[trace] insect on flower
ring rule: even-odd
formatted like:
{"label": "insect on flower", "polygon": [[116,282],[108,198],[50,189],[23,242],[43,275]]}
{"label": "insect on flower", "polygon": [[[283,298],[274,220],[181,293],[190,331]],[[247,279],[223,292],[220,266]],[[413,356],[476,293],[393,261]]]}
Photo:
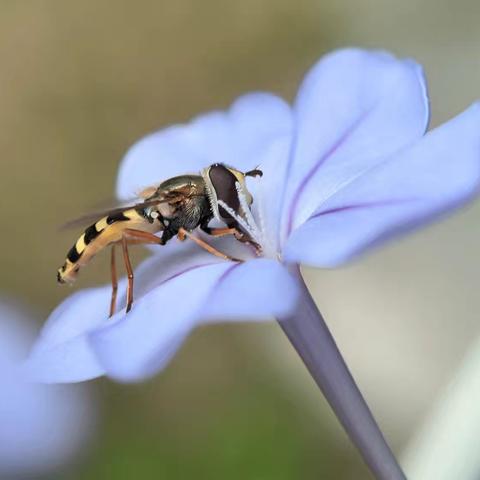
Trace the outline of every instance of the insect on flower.
{"label": "insect on flower", "polygon": [[[164,245],[176,235],[181,242],[187,237],[212,254],[227,260],[236,260],[221,252],[203,240],[190,233],[198,227],[208,234],[214,236],[233,235],[238,241],[250,244],[260,253],[260,247],[251,237],[242,225],[242,220],[248,213],[249,207],[253,201],[252,195],[248,192],[245,181],[246,176],[262,176],[262,172],[256,168],[244,173],[232,167],[217,163],[202,170],[200,175],[181,175],[166,180],[158,186],[146,188],[138,195],[143,201],[130,206],[125,206],[99,214],[101,218],[86,229],[68,253],[64,264],[57,272],[58,283],[72,283],[76,278],[78,271],[91,260],[96,253],[106,247],[111,246],[111,271],[112,293],[110,307],[110,316],[114,315],[118,288],[115,253],[115,246],[121,243],[124,261],[128,276],[126,312],[130,311],[133,301],[133,281],[134,277],[128,251],[128,245],[149,244]],[[227,226],[222,228],[210,228],[209,224],[213,217]],[[163,232],[161,237],[155,236],[159,232]],[[240,199],[246,199],[246,205]]]}
{"label": "insect on flower", "polygon": [[[173,218],[179,222],[173,234],[184,236],[198,226],[208,227],[207,219],[216,216],[227,226],[222,231],[252,244],[262,259],[250,254],[243,263],[223,262],[193,246],[177,243],[146,260],[137,271],[138,300],[129,315],[117,315],[106,323],[104,312],[99,308],[108,294],[109,286],[75,293],[52,312],[25,366],[34,379],[49,383],[82,381],[105,375],[121,381],[140,381],[163,369],[195,326],[221,320],[253,320],[275,317],[377,479],[406,479],[352,377],[302,277],[300,265],[328,268],[340,266],[390,239],[437,218],[478,196],[480,189],[480,105],[476,103],[455,118],[428,132],[429,108],[426,83],[420,66],[411,60],[401,60],[383,51],[346,49],[326,55],[306,75],[291,106],[275,95],[257,92],[239,97],[228,110],[206,113],[185,124],[169,127],[144,137],[127,152],[120,168],[117,191],[119,198],[126,198],[162,171],[165,179],[186,171],[202,171],[204,223],[199,212],[191,225],[182,224],[187,208],[174,215],[177,204],[162,197],[164,185],[144,193],[143,201],[156,203],[121,210],[124,223],[116,219],[111,230],[119,229],[109,242],[129,243],[124,237],[126,224],[144,226],[141,237],[130,243],[147,243],[143,234],[154,227],[163,231],[162,241],[166,241]],[[245,186],[245,175],[261,175],[255,166],[259,165],[265,177],[251,185],[255,204]],[[221,250],[233,249],[232,256],[243,258],[238,242],[227,239]],[[107,229],[108,217],[92,228],[91,233],[101,239],[98,226]],[[86,261],[85,236],[78,242]],[[223,162],[230,162],[246,174],[237,173]],[[162,222],[150,218],[153,211]]]}

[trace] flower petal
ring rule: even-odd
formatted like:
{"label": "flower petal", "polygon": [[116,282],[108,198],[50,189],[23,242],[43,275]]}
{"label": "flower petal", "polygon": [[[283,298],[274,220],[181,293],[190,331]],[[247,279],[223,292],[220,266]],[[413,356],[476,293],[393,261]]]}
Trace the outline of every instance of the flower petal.
{"label": "flower petal", "polygon": [[[111,296],[111,285],[78,292],[66,299],[50,316],[44,326],[24,367],[26,374],[34,380],[45,383],[79,382],[100,376],[105,373],[104,367],[99,363],[88,342],[88,334],[97,328],[110,324],[123,317],[126,300],[126,282],[123,278],[119,283],[117,305],[117,312],[113,318],[108,319],[108,309]],[[166,246],[153,248],[154,255],[145,261],[135,269],[134,296],[137,301],[170,278],[180,275],[187,271],[206,265],[229,264],[205,251],[190,241],[181,242],[173,238]],[[246,246],[229,237],[208,240],[221,251],[239,258],[248,258],[252,255]]]}
{"label": "flower petal", "polygon": [[284,251],[287,261],[300,262],[323,267],[333,267],[345,262],[363,250],[379,243],[395,234],[428,221],[445,211],[459,206],[478,192],[480,180],[480,104],[476,104],[447,123],[430,132],[413,146],[395,154],[383,163],[365,171],[337,192],[303,225],[292,233]]}
{"label": "flower petal", "polygon": [[236,100],[227,112],[216,111],[197,117],[191,123],[171,127],[149,135],[133,145],[124,158],[120,167],[117,188],[118,196],[122,199],[129,199],[145,187],[159,183],[164,180],[177,175],[188,173],[196,173],[210,164],[218,162],[229,164],[239,169],[250,169],[256,167],[259,163],[258,153],[275,138],[291,132],[291,108],[281,99],[269,93],[252,93],[243,96]]}
{"label": "flower petal", "polygon": [[54,470],[72,460],[73,456],[91,435],[94,421],[94,414],[92,400],[84,386],[60,386],[42,385],[26,381],[22,375],[21,366],[33,338],[35,330],[31,315],[25,306],[13,300],[1,297],[0,302],[0,464],[0,478],[50,478]]}
{"label": "flower petal", "polygon": [[299,90],[295,105],[296,135],[288,175],[284,205],[283,238],[293,229],[300,225],[339,187],[353,178],[361,171],[378,163],[385,157],[414,141],[424,134],[428,121],[429,110],[425,83],[421,67],[411,60],[398,60],[389,53],[347,49],[326,56],[317,63],[307,75]]}
{"label": "flower petal", "polygon": [[135,302],[130,312],[115,321],[90,334],[90,343],[109,376],[122,381],[130,381],[141,380],[154,374],[164,366],[194,326],[197,315],[208,294],[221,277],[233,264],[225,262],[212,265],[194,267],[170,278]]}
{"label": "flower petal", "polygon": [[[102,287],[78,292],[68,298],[55,309],[45,324],[28,358],[24,367],[27,374],[33,380],[45,383],[79,382],[103,375],[104,371],[88,345],[86,333],[96,327],[107,318],[108,299],[110,295],[111,287]],[[119,287],[124,289],[124,281]]]}
{"label": "flower petal", "polygon": [[129,314],[91,333],[90,342],[96,354],[109,376],[122,381],[138,381],[154,374],[165,366],[187,335],[201,320],[229,318],[242,319],[275,314],[292,310],[296,299],[294,282],[279,263],[267,260],[254,260],[240,264],[225,262],[193,267],[168,278],[137,300]]}
{"label": "flower petal", "polygon": [[262,154],[259,167],[263,174],[262,178],[247,179],[249,191],[252,193],[254,201],[252,205],[252,211],[259,224],[264,237],[263,246],[265,255],[272,258],[280,251],[279,237],[278,233],[280,227],[282,208],[281,195],[285,184],[287,180],[287,169],[291,143],[291,136],[287,135],[279,138],[269,144]]}
{"label": "flower petal", "polygon": [[256,259],[237,265],[225,273],[207,301],[201,315],[210,321],[248,319],[262,320],[266,317],[282,317],[291,313],[296,304],[299,294],[299,288],[297,282],[282,264],[276,261],[265,259]]}

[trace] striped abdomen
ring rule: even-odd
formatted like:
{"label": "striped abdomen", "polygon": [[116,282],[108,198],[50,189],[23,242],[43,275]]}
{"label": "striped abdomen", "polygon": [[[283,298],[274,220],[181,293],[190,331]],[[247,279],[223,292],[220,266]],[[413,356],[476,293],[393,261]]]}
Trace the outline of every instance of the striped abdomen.
{"label": "striped abdomen", "polygon": [[121,241],[123,232],[126,228],[130,228],[155,233],[161,230],[162,226],[158,221],[152,223],[140,212],[133,208],[104,217],[92,225],[88,227],[69,251],[66,260],[62,267],[58,269],[57,276],[58,283],[72,283],[75,279],[78,272],[81,267],[87,264],[90,259],[99,251],[103,248],[113,243]]}

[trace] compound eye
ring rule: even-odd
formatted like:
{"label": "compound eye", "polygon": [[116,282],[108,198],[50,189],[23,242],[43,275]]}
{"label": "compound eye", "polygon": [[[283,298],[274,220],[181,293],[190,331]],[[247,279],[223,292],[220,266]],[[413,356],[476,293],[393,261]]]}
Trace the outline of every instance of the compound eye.
{"label": "compound eye", "polygon": [[[216,164],[211,166],[208,173],[210,180],[218,201],[222,201],[238,214],[240,210],[240,203],[236,186],[238,180],[230,170],[221,164]],[[230,215],[222,208],[220,206],[219,211],[221,216],[227,219],[231,219]]]}

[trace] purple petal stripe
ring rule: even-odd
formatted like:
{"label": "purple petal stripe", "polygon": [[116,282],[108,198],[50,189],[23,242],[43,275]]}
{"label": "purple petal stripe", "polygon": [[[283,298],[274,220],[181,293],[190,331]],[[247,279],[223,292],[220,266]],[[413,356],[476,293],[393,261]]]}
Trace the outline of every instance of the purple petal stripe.
{"label": "purple petal stripe", "polygon": [[[373,106],[355,119],[352,123],[345,131],[319,159],[302,179],[293,195],[289,209],[287,219],[287,226],[286,235],[288,236],[292,230],[295,213],[301,195],[310,181],[311,181],[322,165],[344,145],[355,131],[370,114],[374,110]],[[295,141],[292,147],[292,159],[295,146]],[[290,161],[289,170],[291,167],[291,159]]]}

